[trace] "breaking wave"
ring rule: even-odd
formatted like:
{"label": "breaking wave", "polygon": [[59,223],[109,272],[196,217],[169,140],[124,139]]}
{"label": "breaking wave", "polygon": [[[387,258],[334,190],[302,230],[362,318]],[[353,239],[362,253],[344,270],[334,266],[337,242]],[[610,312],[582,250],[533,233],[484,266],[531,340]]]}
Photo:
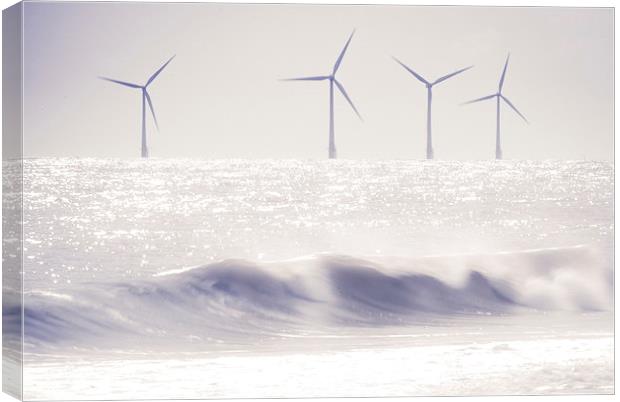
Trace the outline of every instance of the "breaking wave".
{"label": "breaking wave", "polygon": [[[94,345],[101,349],[151,348],[175,350],[182,342],[197,345],[241,342],[249,336],[256,340],[286,331],[340,328],[344,326],[366,326],[413,325],[471,315],[502,315],[534,310],[555,310],[586,311],[611,309],[613,293],[612,267],[606,266],[592,248],[576,247],[478,255],[438,256],[412,259],[402,258],[355,258],[347,256],[321,255],[285,261],[262,263],[233,259],[182,271],[163,273],[152,279],[110,283],[89,283],[65,293],[30,293],[25,296],[24,321],[26,349],[34,351],[50,348],[85,348]],[[19,333],[20,306],[5,305],[3,312],[5,329],[8,333]]]}

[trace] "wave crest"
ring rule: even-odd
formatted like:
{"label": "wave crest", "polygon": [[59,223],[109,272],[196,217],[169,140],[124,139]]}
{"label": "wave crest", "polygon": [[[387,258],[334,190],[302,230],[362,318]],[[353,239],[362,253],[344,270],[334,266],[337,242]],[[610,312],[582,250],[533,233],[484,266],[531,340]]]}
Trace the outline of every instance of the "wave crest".
{"label": "wave crest", "polygon": [[[233,259],[151,279],[101,284],[89,284],[67,294],[57,295],[30,293],[25,298],[24,320],[26,341],[31,348],[72,346],[85,347],[96,344],[100,348],[143,348],[146,342],[149,348],[176,348],[181,341],[200,344],[230,342],[249,336],[258,337],[293,329],[332,328],[347,325],[379,326],[422,323],[432,319],[474,314],[479,315],[514,314],[527,310],[561,310],[586,311],[611,309],[613,292],[612,269],[604,265],[595,250],[585,247],[566,248],[479,255],[443,256],[412,259],[398,258],[359,258],[323,255],[289,261],[262,263]],[[15,319],[21,312],[16,306],[6,305],[3,310],[5,326],[20,322]]]}

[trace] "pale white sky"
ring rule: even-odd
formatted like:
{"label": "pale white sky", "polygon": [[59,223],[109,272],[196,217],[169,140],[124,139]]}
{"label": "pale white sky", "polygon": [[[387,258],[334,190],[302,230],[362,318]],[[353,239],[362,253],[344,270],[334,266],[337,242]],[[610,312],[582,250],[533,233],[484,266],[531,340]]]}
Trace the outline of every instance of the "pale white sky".
{"label": "pale white sky", "polygon": [[464,106],[459,103],[495,92],[507,52],[512,54],[503,92],[532,123],[528,125],[506,107],[502,113],[502,139],[505,159],[613,159],[613,13],[611,9],[384,6],[358,6],[125,3],[25,3],[25,102],[24,153],[25,157],[58,156],[139,157],[141,92],[96,79],[102,75],[141,84],[174,53],[177,57],[149,88],[161,128],[158,133],[148,118],[149,148],[154,157],[251,158],[325,158],[327,153],[328,119],[328,82],[279,82],[284,77],[328,74],[352,29],[357,29],[338,75],[365,120],[361,122],[340,95],[336,97],[336,141],[341,158],[366,159],[422,159],[425,155],[426,88],[390,59],[393,54],[430,80],[471,64],[476,67],[434,88],[433,116],[434,146],[436,159],[493,159],[495,143],[495,105],[493,101]]}

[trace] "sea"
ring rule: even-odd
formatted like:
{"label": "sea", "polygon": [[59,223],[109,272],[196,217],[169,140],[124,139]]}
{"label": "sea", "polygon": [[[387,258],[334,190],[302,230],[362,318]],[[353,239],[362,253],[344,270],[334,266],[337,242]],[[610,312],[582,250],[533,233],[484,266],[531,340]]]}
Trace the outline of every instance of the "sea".
{"label": "sea", "polygon": [[[49,158],[23,160],[23,181],[3,185],[5,210],[23,185],[23,306],[5,306],[5,325],[24,319],[25,396],[33,399],[196,398],[516,394],[613,393],[613,305],[614,165],[607,162],[585,161],[246,160]],[[62,375],[68,370],[83,378],[78,383]],[[5,242],[19,239],[18,229],[5,235]],[[19,256],[4,253],[5,265]]]}

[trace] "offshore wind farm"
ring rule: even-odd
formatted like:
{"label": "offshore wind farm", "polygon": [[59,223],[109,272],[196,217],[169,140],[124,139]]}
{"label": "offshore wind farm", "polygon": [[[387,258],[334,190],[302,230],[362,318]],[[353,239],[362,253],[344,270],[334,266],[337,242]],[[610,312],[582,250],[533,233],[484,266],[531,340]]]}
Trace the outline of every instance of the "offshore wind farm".
{"label": "offshore wind farm", "polygon": [[[5,234],[5,249],[12,250],[23,229],[23,309],[24,397],[32,400],[69,399],[371,397],[613,393],[614,208],[613,119],[613,12],[604,9],[283,5],[172,3],[27,3],[25,9],[24,61],[24,164],[4,163],[4,171],[17,181],[4,183],[5,208],[18,207],[23,166],[23,224]],[[6,352],[19,365],[21,306],[4,304]],[[4,254],[6,266],[20,259],[19,250]]]}

